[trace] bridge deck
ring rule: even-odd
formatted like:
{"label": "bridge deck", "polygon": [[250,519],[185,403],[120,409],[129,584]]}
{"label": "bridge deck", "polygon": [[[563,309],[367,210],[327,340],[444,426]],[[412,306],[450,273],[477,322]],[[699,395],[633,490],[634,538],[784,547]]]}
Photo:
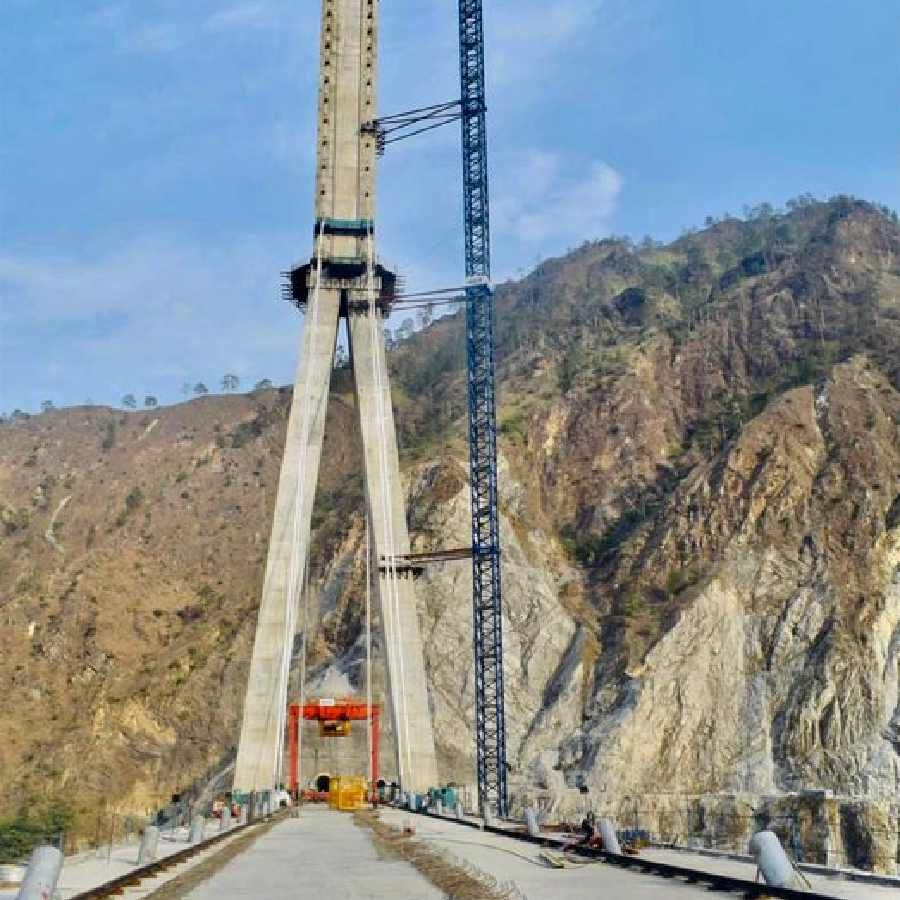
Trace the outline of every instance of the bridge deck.
{"label": "bridge deck", "polygon": [[297,819],[287,818],[263,835],[243,853],[187,895],[192,900],[258,900],[262,898],[317,898],[321,900],[349,900],[357,898],[372,898],[376,900],[438,900],[443,896],[408,864],[380,858],[367,832],[356,826],[351,815],[332,811],[320,806],[306,805]]}
{"label": "bridge deck", "polygon": [[498,835],[488,834],[462,827],[452,821],[414,816],[395,810],[384,810],[381,817],[389,824],[401,823],[405,818],[415,825],[417,836],[492,875],[500,882],[512,882],[529,898],[553,898],[557,900],[597,900],[598,896],[631,900],[689,900],[694,898],[715,896],[703,886],[669,881],[655,876],[593,862],[560,870],[547,867],[538,857],[538,847]]}
{"label": "bridge deck", "polygon": [[[627,898],[631,900],[688,900],[692,897],[725,897],[734,895],[712,892],[703,884],[694,885],[632,870],[614,868],[601,863],[589,863],[581,867],[561,870],[548,869],[536,864],[539,850],[536,846],[494,834],[484,834],[461,826],[450,820],[410,815],[396,810],[382,810],[382,818],[392,825],[406,819],[415,825],[418,836],[470,862],[501,881],[513,881],[529,897],[551,897],[576,900],[606,896]],[[644,850],[641,856],[679,866],[754,881],[755,865],[725,858],[712,858],[699,854],[662,850]],[[807,874],[813,890],[818,893],[843,900],[895,900],[900,896],[896,888]]]}
{"label": "bridge deck", "polygon": [[[444,896],[406,863],[380,858],[366,830],[356,827],[351,816],[308,804],[299,818],[282,821],[203,884],[186,895],[189,900],[239,900],[264,897],[321,897],[330,900],[362,900],[366,898],[389,898],[427,900]],[[385,822],[400,825],[409,820],[419,836],[504,882],[514,882],[526,897],[553,897],[562,900],[595,900],[599,896],[622,897],[631,900],[688,900],[692,897],[710,897],[710,892],[701,886],[667,882],[657,877],[595,864],[560,871],[546,868],[537,860],[537,849],[511,839],[479,833],[452,823],[392,810],[381,810]]]}
{"label": "bridge deck", "polygon": [[[357,827],[351,816],[308,804],[297,817],[262,826],[259,835],[246,847],[235,842],[234,850],[215,863],[219,848],[212,847],[168,874],[163,873],[125,892],[126,900],[144,897],[174,877],[196,867],[194,877],[167,894],[168,900],[238,900],[263,897],[317,897],[339,900],[391,898],[397,900],[430,900],[444,895],[407,863],[383,857],[374,846],[369,829]],[[679,900],[715,896],[703,884],[691,884],[595,862],[559,870],[545,867],[539,858],[540,847],[500,835],[462,827],[453,821],[409,814],[400,810],[381,809],[381,820],[390,825],[412,824],[418,838],[505,883],[512,883],[526,896],[580,900],[599,896],[626,897],[630,900]],[[133,866],[136,846],[114,848],[110,862],[90,856],[67,860],[59,888],[62,899],[122,874]],[[648,849],[642,856],[689,868],[753,880],[753,867],[740,861]],[[897,888],[812,875],[810,879],[815,892],[843,900],[897,900]],[[184,834],[177,843],[161,842],[162,856],[184,847]],[[17,890],[0,890],[0,898],[14,898]],[[204,870],[203,860],[208,859],[214,863]]]}

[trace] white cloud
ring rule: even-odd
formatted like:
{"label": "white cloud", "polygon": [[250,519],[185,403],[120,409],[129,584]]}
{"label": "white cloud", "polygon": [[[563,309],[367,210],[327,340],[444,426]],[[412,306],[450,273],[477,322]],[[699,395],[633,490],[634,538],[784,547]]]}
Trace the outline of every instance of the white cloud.
{"label": "white cloud", "polygon": [[[276,379],[291,371],[302,319],[279,295],[279,273],[290,259],[292,242],[285,236],[277,234],[210,248],[182,242],[171,236],[156,236],[132,242],[105,255],[86,260],[0,256],[0,301],[6,317],[0,359],[18,350],[21,339],[31,348],[28,364],[36,378],[35,391],[58,397],[65,384],[72,384],[76,395],[65,398],[66,403],[81,400],[79,383],[95,395],[105,387],[113,400],[122,391],[141,383],[163,395],[174,394],[182,378],[211,378],[224,371],[234,371],[246,379],[257,377],[260,371]],[[47,366],[51,361],[62,367],[52,373]],[[27,401],[16,397],[14,406]]]}
{"label": "white cloud", "polygon": [[498,232],[509,234],[522,243],[546,253],[556,252],[567,244],[601,236],[609,231],[609,219],[614,212],[623,184],[623,177],[613,168],[602,160],[579,166],[556,153],[533,150],[504,161],[496,194],[493,219]]}
{"label": "white cloud", "polygon": [[486,29],[489,48],[487,63],[491,80],[499,85],[528,78],[532,81],[552,57],[559,55],[568,45],[593,27],[604,4],[601,0],[556,0],[552,3],[542,0],[504,0],[492,11],[486,10]]}
{"label": "white cloud", "polygon": [[173,53],[201,38],[202,32],[273,25],[279,23],[292,24],[298,17],[307,15],[304,9],[292,15],[291,10],[282,0],[246,0],[236,3],[221,2],[211,13],[204,15],[190,4],[185,4],[177,16],[170,15],[164,20],[156,20],[152,11],[139,4],[128,3],[123,1],[106,4],[91,14],[86,21],[93,27],[102,29],[112,35],[119,52],[149,55]]}
{"label": "white cloud", "polygon": [[231,6],[215,13],[208,18],[206,23],[209,28],[225,28],[266,25],[271,23],[273,18],[273,10],[271,4],[262,0],[255,0],[255,2],[246,2]]}
{"label": "white cloud", "polygon": [[181,23],[167,22],[161,22],[131,29],[125,29],[119,32],[120,49],[125,52],[140,54],[162,54],[174,52],[186,44],[191,39],[191,30]]}

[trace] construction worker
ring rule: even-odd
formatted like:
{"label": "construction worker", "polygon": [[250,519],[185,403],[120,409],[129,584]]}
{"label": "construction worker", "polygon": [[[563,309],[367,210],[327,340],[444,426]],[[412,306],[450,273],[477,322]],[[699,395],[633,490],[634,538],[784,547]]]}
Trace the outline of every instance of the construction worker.
{"label": "construction worker", "polygon": [[564,846],[563,852],[566,852],[576,847],[588,847],[596,849],[602,849],[603,843],[602,838],[597,827],[595,814],[590,810],[582,821],[580,828],[581,837]]}

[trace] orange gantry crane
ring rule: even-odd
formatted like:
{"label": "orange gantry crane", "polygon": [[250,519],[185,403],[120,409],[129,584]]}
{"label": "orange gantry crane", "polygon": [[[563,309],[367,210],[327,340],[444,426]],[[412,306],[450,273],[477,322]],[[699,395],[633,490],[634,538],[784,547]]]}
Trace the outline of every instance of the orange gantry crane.
{"label": "orange gantry crane", "polygon": [[289,790],[295,797],[300,789],[300,719],[319,722],[319,734],[323,737],[346,737],[351,733],[353,721],[370,721],[372,737],[371,755],[372,789],[376,789],[379,778],[379,749],[381,704],[369,704],[356,698],[321,698],[311,700],[304,704],[294,703],[289,705],[289,749],[290,757]]}

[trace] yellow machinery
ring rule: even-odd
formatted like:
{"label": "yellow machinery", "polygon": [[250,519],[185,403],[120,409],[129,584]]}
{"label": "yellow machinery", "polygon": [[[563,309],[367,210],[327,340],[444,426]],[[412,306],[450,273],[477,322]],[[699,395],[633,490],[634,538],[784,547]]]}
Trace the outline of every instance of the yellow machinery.
{"label": "yellow machinery", "polygon": [[349,736],[352,732],[352,725],[350,721],[319,721],[319,735],[322,737],[342,737]]}
{"label": "yellow machinery", "polygon": [[352,811],[364,808],[366,805],[368,792],[366,778],[359,776],[336,776],[331,778],[329,788],[328,803],[331,808],[343,811]]}

